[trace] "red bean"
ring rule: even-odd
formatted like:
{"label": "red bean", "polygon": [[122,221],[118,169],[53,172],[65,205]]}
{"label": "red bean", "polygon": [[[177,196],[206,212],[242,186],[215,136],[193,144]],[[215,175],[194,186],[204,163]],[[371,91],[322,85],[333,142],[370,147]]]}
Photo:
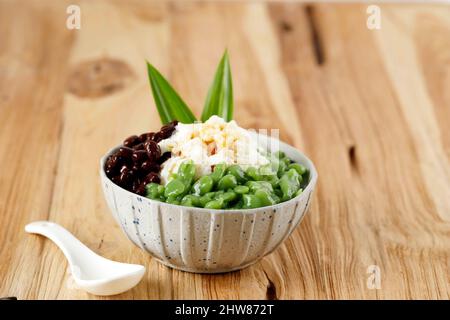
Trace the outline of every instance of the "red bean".
{"label": "red bean", "polygon": [[138,144],[134,146],[133,145],[133,150],[145,150],[145,148],[144,143],[140,143]]}
{"label": "red bean", "polygon": [[141,163],[147,159],[148,158],[147,153],[145,150],[137,150],[133,152],[132,157],[133,162],[137,164]]}
{"label": "red bean", "polygon": [[134,192],[139,195],[144,196],[146,195],[146,183],[140,183],[140,184],[136,189]]}
{"label": "red bean", "polygon": [[113,177],[113,176],[116,172],[116,170],[109,168],[110,169],[106,168],[105,167],[105,171],[106,175],[110,178]]}
{"label": "red bean", "polygon": [[128,147],[120,147],[118,151],[116,152],[116,156],[126,158],[124,159],[129,159],[131,158],[133,153],[133,149]]}
{"label": "red bean", "polygon": [[116,167],[120,165],[120,160],[121,160],[118,156],[114,154],[109,157],[106,163],[106,166],[111,167]]}
{"label": "red bean", "polygon": [[160,133],[162,138],[165,139],[169,138],[175,130],[175,125],[172,123],[168,123],[170,124],[167,124],[161,128]]}
{"label": "red bean", "polygon": [[147,155],[148,157],[151,161],[155,161],[157,159],[161,156],[161,151],[159,145],[155,142],[151,140],[150,140],[145,143],[145,150],[147,151]]}
{"label": "red bean", "polygon": [[126,147],[132,147],[140,142],[139,137],[135,135],[133,135],[124,140],[123,145]]}
{"label": "red bean", "polygon": [[141,171],[141,172],[145,173],[154,172],[156,173],[160,171],[160,167],[159,164],[152,162],[148,160],[143,162],[140,167]]}
{"label": "red bean", "polygon": [[176,129],[175,128],[178,123],[178,121],[176,120],[173,121],[163,126],[160,131],[164,130],[168,128],[172,129]]}
{"label": "red bean", "polygon": [[151,140],[154,135],[153,131],[148,133],[144,133],[139,136],[139,140],[142,142],[146,142],[147,140]]}
{"label": "red bean", "polygon": [[117,158],[117,156],[113,155],[109,157],[105,163],[105,171],[107,175],[107,176],[111,178],[114,175],[118,173],[118,170],[120,166],[120,164]]}
{"label": "red bean", "polygon": [[135,178],[137,179],[134,179],[131,186],[131,190],[134,192],[136,192],[136,191],[139,187],[141,184],[141,182],[139,178]]}
{"label": "red bean", "polygon": [[119,182],[122,187],[126,187],[130,186],[133,180],[134,176],[134,172],[130,169],[124,166],[121,169],[119,177]]}
{"label": "red bean", "polygon": [[157,132],[157,134],[156,132],[152,138],[153,141],[157,143],[158,143],[162,140],[164,139],[164,135],[160,132]]}
{"label": "red bean", "polygon": [[116,184],[119,185],[120,183],[119,176],[117,175],[118,176],[114,176],[110,179]]}
{"label": "red bean", "polygon": [[162,154],[158,160],[157,158],[157,163],[160,164],[164,163],[167,160],[171,157],[171,152],[166,152]]}
{"label": "red bean", "polygon": [[147,184],[150,183],[160,183],[160,178],[158,174],[153,172],[152,172],[143,178],[142,182]]}
{"label": "red bean", "polygon": [[174,121],[165,125],[156,133],[153,132],[143,133],[139,136],[135,135],[129,137],[123,142],[123,146],[107,159],[105,163],[105,173],[114,183],[135,193],[144,196],[146,195],[146,185],[151,182],[160,183],[159,173],[161,168],[160,165],[171,157],[171,152],[166,152],[162,155],[158,142],[171,136],[176,128],[178,121]]}
{"label": "red bean", "polygon": [[105,169],[109,169],[113,171],[114,172],[119,171],[120,168],[124,165],[128,166],[132,164],[131,158],[128,158],[128,159],[122,156],[116,154],[112,156],[110,161],[105,165]]}

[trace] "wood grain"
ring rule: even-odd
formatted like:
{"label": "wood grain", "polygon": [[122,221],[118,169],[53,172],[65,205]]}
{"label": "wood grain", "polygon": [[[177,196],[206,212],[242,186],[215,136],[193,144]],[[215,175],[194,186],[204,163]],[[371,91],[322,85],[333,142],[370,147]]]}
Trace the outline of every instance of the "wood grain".
{"label": "wood grain", "polygon": [[[367,30],[365,5],[351,4],[341,5],[255,2],[249,3],[203,2],[81,1],[82,25],[80,30],[68,30],[65,26],[67,1],[23,2],[19,11],[13,1],[0,0],[0,9],[0,190],[0,296],[16,296],[20,299],[95,299],[99,298],[73,288],[63,254],[48,240],[23,233],[24,224],[33,220],[49,219],[64,225],[92,249],[108,258],[146,265],[147,272],[142,282],[135,288],[113,299],[445,299],[450,299],[450,10],[447,6],[415,5],[382,5],[382,30]],[[280,248],[257,264],[238,272],[216,275],[189,274],[162,266],[130,243],[110,216],[99,185],[98,162],[103,153],[129,135],[157,129],[159,124],[146,77],[145,60],[149,60],[167,75],[188,103],[199,114],[217,62],[226,46],[230,52],[235,92],[236,120],[245,127],[280,129],[281,138],[301,149],[313,159],[319,172],[318,188],[310,211],[302,223]],[[367,267],[377,264],[381,271],[381,289],[372,290],[367,287]]]}

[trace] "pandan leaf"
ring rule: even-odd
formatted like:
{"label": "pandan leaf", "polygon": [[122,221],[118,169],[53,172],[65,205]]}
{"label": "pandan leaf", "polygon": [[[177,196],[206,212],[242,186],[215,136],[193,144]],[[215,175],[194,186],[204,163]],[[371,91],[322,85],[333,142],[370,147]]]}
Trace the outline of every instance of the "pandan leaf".
{"label": "pandan leaf", "polygon": [[166,124],[174,120],[177,120],[183,123],[194,123],[196,119],[192,112],[183,100],[169,83],[160,73],[157,69],[147,62],[147,65],[149,80],[152,90],[153,96],[162,124]]}
{"label": "pandan leaf", "polygon": [[221,117],[227,121],[231,121],[233,117],[233,95],[231,71],[228,54],[226,50],[217,69],[215,75],[214,80],[208,92],[201,118],[203,122],[209,119],[213,114]]}

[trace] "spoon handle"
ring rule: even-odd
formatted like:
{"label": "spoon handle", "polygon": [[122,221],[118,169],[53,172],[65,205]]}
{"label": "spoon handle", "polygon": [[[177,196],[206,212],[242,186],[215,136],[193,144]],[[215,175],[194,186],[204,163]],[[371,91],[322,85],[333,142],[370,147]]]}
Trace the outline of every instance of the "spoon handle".
{"label": "spoon handle", "polygon": [[71,267],[71,268],[76,264],[75,257],[87,257],[91,258],[94,256],[98,256],[81,242],[67,230],[58,224],[53,222],[47,221],[36,221],[31,223],[30,223],[25,226],[25,231],[29,233],[42,235],[48,238],[54,242],[62,251],[66,257]]}

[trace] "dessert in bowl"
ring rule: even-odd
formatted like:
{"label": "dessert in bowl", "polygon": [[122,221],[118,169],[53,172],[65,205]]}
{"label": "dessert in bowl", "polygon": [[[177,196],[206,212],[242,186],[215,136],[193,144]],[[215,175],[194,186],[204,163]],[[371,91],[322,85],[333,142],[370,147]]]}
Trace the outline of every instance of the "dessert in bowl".
{"label": "dessert in bowl", "polygon": [[[182,124],[172,123],[162,129],[165,134],[151,133],[128,138],[123,145],[113,149],[101,159],[100,172],[105,197],[113,216],[131,241],[164,264],[174,268],[192,272],[209,273],[225,272],[240,269],[257,261],[277,248],[299,223],[308,209],[317,178],[317,173],[311,161],[295,148],[269,136],[255,134],[239,127],[232,121],[231,126],[239,129],[235,137],[227,131],[228,123],[213,116],[206,123]],[[220,139],[230,135],[234,137],[228,143],[239,150],[239,138],[246,140],[242,144],[246,150],[243,156],[228,154],[228,144]],[[202,133],[212,123],[216,125],[215,138]],[[279,146],[278,152],[272,153],[263,149],[274,145]],[[111,165],[112,159],[119,162],[115,167]],[[144,162],[152,160],[153,167]],[[141,175],[136,174],[134,170],[141,170]]]}
{"label": "dessert in bowl", "polygon": [[115,219],[130,240],[164,264],[174,268],[191,272],[216,273],[237,270],[254,263],[277,248],[298,225],[308,209],[317,178],[317,172],[312,162],[295,148],[274,138],[246,130],[233,121],[233,102],[231,76],[227,53],[225,51],[207,96],[200,123],[165,78],[151,65],[147,63],[150,83],[158,112],[164,126],[157,132],[151,132],[129,137],[119,146],[109,151],[100,161],[100,176],[106,201]]}

